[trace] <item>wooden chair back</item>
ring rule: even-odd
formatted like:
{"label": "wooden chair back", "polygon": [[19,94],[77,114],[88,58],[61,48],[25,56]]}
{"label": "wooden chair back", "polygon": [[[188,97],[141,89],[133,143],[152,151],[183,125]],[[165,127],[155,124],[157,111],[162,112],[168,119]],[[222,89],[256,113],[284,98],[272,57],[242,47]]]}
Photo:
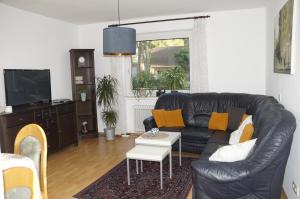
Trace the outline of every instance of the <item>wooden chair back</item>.
{"label": "wooden chair back", "polygon": [[34,175],[32,170],[28,168],[24,167],[13,167],[3,171],[4,187],[4,191],[7,192],[12,189],[14,188],[25,187],[29,189],[30,191],[30,199],[34,199],[35,191],[40,191],[34,189]]}
{"label": "wooden chair back", "polygon": [[20,145],[25,138],[29,136],[31,136],[35,138],[40,142],[41,148],[41,154],[40,161],[39,174],[38,172],[40,183],[40,187],[43,199],[48,199],[47,188],[47,151],[48,147],[47,143],[47,139],[44,131],[39,125],[35,124],[29,124],[22,128],[17,135],[14,145],[14,153],[16,154],[20,154]]}

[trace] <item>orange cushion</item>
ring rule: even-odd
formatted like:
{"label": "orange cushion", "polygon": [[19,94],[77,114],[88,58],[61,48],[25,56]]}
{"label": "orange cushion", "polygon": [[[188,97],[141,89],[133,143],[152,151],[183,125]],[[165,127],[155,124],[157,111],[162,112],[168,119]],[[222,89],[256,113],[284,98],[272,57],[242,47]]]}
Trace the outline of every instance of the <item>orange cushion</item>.
{"label": "orange cushion", "polygon": [[213,112],[210,118],[209,123],[209,129],[214,130],[220,130],[225,131],[227,130],[228,122],[228,115],[230,114],[226,113],[221,113]]}
{"label": "orange cushion", "polygon": [[163,127],[164,127],[166,122],[165,123],[164,114],[164,110],[162,109],[155,109],[157,110],[152,110],[152,116],[153,116],[158,128]]}
{"label": "orange cushion", "polygon": [[243,114],[242,118],[241,123],[250,115],[247,114]]}
{"label": "orange cushion", "polygon": [[166,111],[163,112],[165,121],[166,123],[165,122],[165,127],[185,127],[185,126],[182,115],[182,110],[180,109],[176,109],[178,110]]}
{"label": "orange cushion", "polygon": [[239,142],[241,143],[252,139],[253,134],[254,130],[254,128],[253,124],[248,124],[244,127],[243,131],[242,136],[241,134],[240,140]]}

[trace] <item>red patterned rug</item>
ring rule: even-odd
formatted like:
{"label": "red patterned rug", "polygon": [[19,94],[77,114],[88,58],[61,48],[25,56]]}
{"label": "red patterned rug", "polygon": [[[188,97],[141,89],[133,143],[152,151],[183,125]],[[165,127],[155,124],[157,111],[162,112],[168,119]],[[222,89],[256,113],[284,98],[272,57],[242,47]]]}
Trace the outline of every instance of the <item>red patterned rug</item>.
{"label": "red patterned rug", "polygon": [[126,160],[124,160],[103,176],[78,193],[73,197],[77,199],[182,199],[186,198],[192,185],[191,168],[191,162],[196,159],[190,158],[182,157],[182,165],[180,168],[179,164],[178,157],[173,157],[173,175],[171,180],[169,177],[169,158],[166,158],[163,162],[163,190],[160,189],[160,167],[158,162],[149,162],[143,161],[143,173],[136,174],[135,160],[130,160],[130,173],[131,185],[127,186],[127,171]]}

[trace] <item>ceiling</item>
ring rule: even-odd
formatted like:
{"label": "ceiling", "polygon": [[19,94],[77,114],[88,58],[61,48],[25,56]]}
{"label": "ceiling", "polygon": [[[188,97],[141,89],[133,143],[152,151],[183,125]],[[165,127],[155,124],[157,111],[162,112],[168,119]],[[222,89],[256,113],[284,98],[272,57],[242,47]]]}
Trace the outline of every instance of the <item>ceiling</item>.
{"label": "ceiling", "polygon": [[[63,20],[76,24],[83,24],[108,21],[113,21],[117,19],[117,0],[0,0],[3,3],[18,8],[46,16]],[[200,12],[207,12],[225,10],[243,9],[252,8],[264,7],[269,0],[120,0],[121,19],[128,19],[159,16]]]}

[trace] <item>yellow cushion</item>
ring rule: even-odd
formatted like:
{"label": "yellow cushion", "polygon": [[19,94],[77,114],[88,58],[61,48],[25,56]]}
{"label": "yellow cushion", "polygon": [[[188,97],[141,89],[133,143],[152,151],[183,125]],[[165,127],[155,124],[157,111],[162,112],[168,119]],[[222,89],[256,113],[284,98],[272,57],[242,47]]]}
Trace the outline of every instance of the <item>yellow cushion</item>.
{"label": "yellow cushion", "polygon": [[241,123],[250,115],[247,114],[243,114],[242,118]]}
{"label": "yellow cushion", "polygon": [[242,136],[241,134],[240,140],[239,142],[241,143],[252,139],[253,134],[254,130],[254,128],[253,124],[248,124],[244,127],[243,131]]}
{"label": "yellow cushion", "polygon": [[226,131],[228,124],[228,113],[221,113],[213,112],[210,118],[209,123],[209,129],[214,130],[219,130]]}
{"label": "yellow cushion", "polygon": [[181,109],[177,109],[177,110],[168,111],[164,111],[163,113],[164,115],[164,119],[166,123],[165,122],[165,127],[185,127],[185,126],[182,115],[182,111]]}
{"label": "yellow cushion", "polygon": [[164,110],[162,109],[155,109],[157,110],[152,110],[152,114],[156,123],[158,128],[163,127],[164,127],[165,123],[166,123],[164,117]]}

